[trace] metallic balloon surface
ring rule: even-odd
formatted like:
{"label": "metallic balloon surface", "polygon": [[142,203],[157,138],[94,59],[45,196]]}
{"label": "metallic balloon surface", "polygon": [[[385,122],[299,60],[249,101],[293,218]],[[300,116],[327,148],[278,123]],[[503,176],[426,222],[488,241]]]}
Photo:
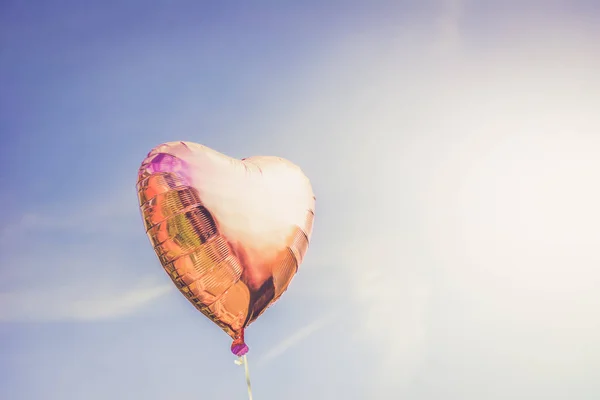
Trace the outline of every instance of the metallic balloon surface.
{"label": "metallic balloon surface", "polygon": [[307,250],[312,232],[315,204],[315,199],[310,182],[299,168],[285,159],[268,156],[251,157],[242,160],[234,159],[202,145],[189,142],[170,142],[158,146],[149,153],[139,169],[137,187],[140,208],[147,234],[162,265],[180,291],[200,311],[233,338],[232,351],[239,356],[249,350],[244,341],[244,330],[284,293],[298,269]]}

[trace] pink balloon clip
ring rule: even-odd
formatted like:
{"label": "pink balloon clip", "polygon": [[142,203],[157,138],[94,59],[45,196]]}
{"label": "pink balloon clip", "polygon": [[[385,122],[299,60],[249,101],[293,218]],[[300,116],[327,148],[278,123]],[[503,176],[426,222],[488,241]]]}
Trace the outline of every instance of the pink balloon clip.
{"label": "pink balloon clip", "polygon": [[241,335],[236,338],[233,342],[231,346],[231,350],[233,354],[239,357],[241,357],[247,354],[249,350],[249,348],[245,342],[244,339],[244,331],[242,328]]}

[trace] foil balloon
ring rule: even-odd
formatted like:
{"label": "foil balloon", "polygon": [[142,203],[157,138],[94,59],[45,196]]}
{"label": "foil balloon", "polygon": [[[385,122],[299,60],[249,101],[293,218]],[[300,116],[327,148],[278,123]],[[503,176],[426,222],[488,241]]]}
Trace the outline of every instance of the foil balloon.
{"label": "foil balloon", "polygon": [[299,168],[285,159],[268,156],[252,157],[240,160],[234,159],[202,145],[188,142],[171,142],[156,146],[142,163],[138,173],[137,192],[145,229],[152,245],[164,269],[183,295],[201,312],[233,338],[231,351],[240,357],[249,350],[244,341],[244,330],[284,293],[298,269],[308,248],[313,226],[315,199],[310,182]]}

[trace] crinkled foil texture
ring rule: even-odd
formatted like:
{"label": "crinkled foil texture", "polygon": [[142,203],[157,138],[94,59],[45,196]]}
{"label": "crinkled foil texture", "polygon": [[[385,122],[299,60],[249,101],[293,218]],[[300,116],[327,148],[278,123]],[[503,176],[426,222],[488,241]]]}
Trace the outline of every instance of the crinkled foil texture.
{"label": "crinkled foil texture", "polygon": [[284,159],[273,157],[255,157],[244,160],[235,160],[204,146],[187,142],[171,142],[157,147],[150,152],[139,169],[137,187],[140,208],[148,237],[164,269],[180,291],[196,308],[233,338],[239,337],[245,328],[259,316],[285,292],[298,269],[309,245],[314,216],[314,196],[308,180],[296,166]]}

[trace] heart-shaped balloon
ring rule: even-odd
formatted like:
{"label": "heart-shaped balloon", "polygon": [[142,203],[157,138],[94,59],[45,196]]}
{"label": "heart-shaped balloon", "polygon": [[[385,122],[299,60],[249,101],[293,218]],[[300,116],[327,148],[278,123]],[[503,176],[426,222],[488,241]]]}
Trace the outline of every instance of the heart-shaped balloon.
{"label": "heart-shaped balloon", "polygon": [[248,351],[244,338],[244,329],[257,318],[286,291],[308,248],[313,226],[315,199],[310,182],[299,168],[285,159],[267,156],[253,157],[240,160],[234,159],[202,145],[188,142],[170,142],[158,146],[149,153],[139,169],[137,187],[140,207],[147,234],[162,265],[175,284],[194,306],[233,338],[232,352],[240,357]]}

